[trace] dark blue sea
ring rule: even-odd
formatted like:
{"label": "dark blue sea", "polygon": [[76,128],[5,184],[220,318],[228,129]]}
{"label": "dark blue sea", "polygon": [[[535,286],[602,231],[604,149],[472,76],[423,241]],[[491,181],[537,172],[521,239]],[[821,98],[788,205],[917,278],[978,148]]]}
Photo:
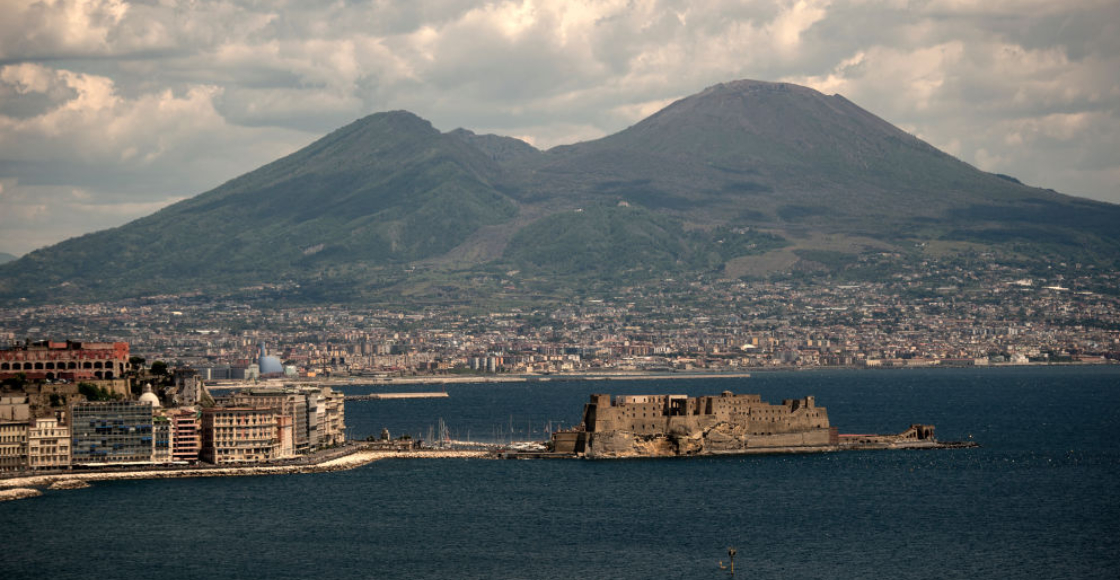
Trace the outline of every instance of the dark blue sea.
{"label": "dark blue sea", "polygon": [[857,452],[818,455],[607,461],[386,460],[348,472],[264,477],[98,483],[86,490],[48,491],[40,498],[0,503],[0,579],[142,579],[636,579],[729,577],[719,566],[730,546],[737,548],[737,577],[861,579],[1120,578],[1120,367],[757,373],[749,379],[629,382],[572,382],[448,386],[449,399],[347,403],[347,419],[353,438],[379,433],[382,428],[421,437],[442,418],[455,437],[463,439],[542,438],[548,423],[576,423],[588,394],[756,392],[771,402],[813,394],[842,433],[898,432],[913,422],[934,423],[942,440],[974,438],[981,449]]}

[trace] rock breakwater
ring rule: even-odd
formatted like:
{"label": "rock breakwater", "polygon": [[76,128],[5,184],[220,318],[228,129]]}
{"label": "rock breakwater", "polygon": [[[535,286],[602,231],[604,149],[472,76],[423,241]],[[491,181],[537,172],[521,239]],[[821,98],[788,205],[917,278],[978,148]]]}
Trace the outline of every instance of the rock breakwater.
{"label": "rock breakwater", "polygon": [[42,492],[36,489],[26,488],[13,488],[11,489],[4,489],[0,490],[0,502],[35,497],[42,495]]}
{"label": "rock breakwater", "polygon": [[73,479],[69,480],[61,480],[53,482],[48,489],[54,490],[77,489],[82,489],[91,487],[87,481],[79,479]]}

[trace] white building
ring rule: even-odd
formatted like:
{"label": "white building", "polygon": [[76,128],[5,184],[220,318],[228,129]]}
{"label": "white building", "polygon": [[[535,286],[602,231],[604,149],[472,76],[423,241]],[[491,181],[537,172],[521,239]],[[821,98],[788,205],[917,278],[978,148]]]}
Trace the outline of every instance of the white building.
{"label": "white building", "polygon": [[60,425],[57,419],[52,418],[46,419],[36,419],[28,431],[28,468],[33,469],[58,469],[69,468],[71,460],[70,430],[68,426]]}

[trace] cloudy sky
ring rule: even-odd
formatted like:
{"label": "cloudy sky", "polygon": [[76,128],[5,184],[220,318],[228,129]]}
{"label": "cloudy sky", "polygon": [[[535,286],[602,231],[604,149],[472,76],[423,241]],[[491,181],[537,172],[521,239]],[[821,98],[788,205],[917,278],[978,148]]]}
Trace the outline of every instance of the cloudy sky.
{"label": "cloudy sky", "polygon": [[444,131],[460,127],[523,138],[541,148],[595,138],[623,129],[667,104],[716,83],[741,78],[795,82],[846,98],[977,167],[1075,195],[1120,203],[1120,0],[704,0],[606,0],[564,1],[388,0],[354,1],[0,0],[0,251],[19,254],[81,234],[121,224],[203,191],[307,144],[331,130],[370,113],[395,109],[412,110]]}

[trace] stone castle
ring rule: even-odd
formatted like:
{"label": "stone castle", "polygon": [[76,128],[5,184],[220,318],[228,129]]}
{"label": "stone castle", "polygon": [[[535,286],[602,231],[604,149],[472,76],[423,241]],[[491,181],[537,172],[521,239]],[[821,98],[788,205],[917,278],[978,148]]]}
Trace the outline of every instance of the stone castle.
{"label": "stone castle", "polygon": [[874,446],[897,446],[901,444],[933,444],[933,426],[915,425],[900,435],[862,436],[857,440],[839,436],[836,428],[830,425],[827,410],[816,405],[814,397],[786,400],[779,405],[767,403],[758,394],[736,394],[726,391],[719,395],[694,397],[682,395],[625,395],[611,399],[610,395],[594,394],[585,406],[581,428],[555,433],[551,442],[552,452],[590,457],[671,456],[733,454],[745,453],[827,451],[859,445]]}

